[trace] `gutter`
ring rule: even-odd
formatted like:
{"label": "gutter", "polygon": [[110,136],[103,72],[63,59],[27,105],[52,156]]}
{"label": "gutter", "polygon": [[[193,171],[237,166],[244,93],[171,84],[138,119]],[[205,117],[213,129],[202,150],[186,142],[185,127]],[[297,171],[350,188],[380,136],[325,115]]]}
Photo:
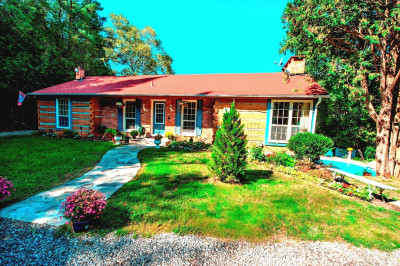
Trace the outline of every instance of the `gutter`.
{"label": "gutter", "polygon": [[315,133],[316,125],[317,121],[317,117],[318,107],[319,105],[322,101],[322,97],[320,97],[317,102],[315,106],[314,116],[313,120],[314,122],[313,127],[313,131],[311,131]]}

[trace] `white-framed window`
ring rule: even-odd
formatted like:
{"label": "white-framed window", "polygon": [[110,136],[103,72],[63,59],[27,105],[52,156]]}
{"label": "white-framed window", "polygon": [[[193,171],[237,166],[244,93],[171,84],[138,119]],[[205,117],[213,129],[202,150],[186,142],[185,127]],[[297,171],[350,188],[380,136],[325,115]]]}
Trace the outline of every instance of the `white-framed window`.
{"label": "white-framed window", "polygon": [[286,143],[290,137],[295,135],[300,131],[311,131],[311,123],[312,101],[272,101],[272,110],[270,123],[269,138],[269,142]]}
{"label": "white-framed window", "polygon": [[135,129],[135,123],[136,109],[136,105],[134,100],[126,100],[125,103],[124,112],[123,110],[124,118],[124,131],[130,131],[134,129]]}
{"label": "white-framed window", "polygon": [[196,114],[197,109],[197,105],[196,101],[190,101],[183,104],[182,105],[182,133],[183,135],[194,136],[196,132],[196,118],[197,112]]}
{"label": "white-framed window", "polygon": [[163,102],[161,103],[155,103],[154,110],[155,114],[154,118],[155,120],[155,124],[164,124],[165,112],[165,103]]}
{"label": "white-framed window", "polygon": [[57,128],[68,129],[70,128],[70,115],[71,117],[70,108],[70,99],[66,98],[57,98],[56,101],[57,112],[56,115],[56,122]]}

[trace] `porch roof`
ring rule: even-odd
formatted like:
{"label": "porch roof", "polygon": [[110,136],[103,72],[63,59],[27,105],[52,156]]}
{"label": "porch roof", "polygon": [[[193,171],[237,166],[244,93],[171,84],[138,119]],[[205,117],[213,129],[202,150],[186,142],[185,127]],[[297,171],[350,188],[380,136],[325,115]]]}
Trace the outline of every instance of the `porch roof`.
{"label": "porch roof", "polygon": [[260,97],[281,98],[285,97],[292,98],[329,98],[328,92],[317,83],[313,81],[306,75],[290,76],[289,82],[284,82],[283,77],[283,73],[277,73],[228,74],[202,74],[180,75],[152,75],[130,76],[97,76],[87,77],[81,81],[75,80],[67,82],[30,93],[30,95],[73,95],[104,96],[187,96],[212,97]]}

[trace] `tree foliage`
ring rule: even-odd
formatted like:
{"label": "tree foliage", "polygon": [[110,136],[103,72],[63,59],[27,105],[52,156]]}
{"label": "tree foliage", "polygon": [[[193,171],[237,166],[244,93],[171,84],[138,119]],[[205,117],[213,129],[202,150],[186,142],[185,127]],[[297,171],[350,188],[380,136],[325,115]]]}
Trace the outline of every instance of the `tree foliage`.
{"label": "tree foliage", "polygon": [[285,9],[283,16],[283,21],[287,30],[286,37],[282,45],[281,51],[288,51],[305,56],[313,77],[319,81],[329,80],[331,75],[337,75],[338,81],[336,89],[340,88],[349,93],[349,99],[363,101],[365,108],[376,126],[377,160],[377,174],[388,175],[400,176],[399,124],[400,120],[399,84],[400,74],[400,1],[356,0],[349,1],[309,0],[290,0]]}
{"label": "tree foliage", "polygon": [[126,75],[139,75],[162,74],[173,74],[172,66],[171,66],[173,59],[167,54],[162,46],[161,41],[157,36],[155,31],[150,26],[140,29],[130,23],[126,18],[121,15],[111,14],[110,16],[113,26],[104,28],[107,34],[107,46],[105,49],[107,54],[107,58],[113,61],[117,66],[122,67],[121,74]]}
{"label": "tree foliage", "polygon": [[234,102],[233,102],[229,111],[225,112],[223,116],[223,120],[221,126],[217,131],[212,152],[210,166],[212,171],[221,181],[225,182],[234,183],[242,181],[247,163],[246,161],[247,153],[246,147],[247,141],[244,131],[244,125],[241,124],[241,120],[238,113]]}
{"label": "tree foliage", "polygon": [[[70,80],[74,78],[74,67],[79,66],[84,67],[88,75],[112,75],[111,68],[105,63],[104,40],[101,34],[104,18],[97,13],[102,9],[98,1],[90,0],[2,0],[0,4],[0,61],[1,75],[0,90],[2,90],[0,120],[0,129],[4,129],[10,126],[11,121],[17,118],[11,116],[17,113],[10,110],[16,110],[18,90],[29,92]],[[30,116],[25,117],[26,121],[36,121],[35,100],[28,98],[20,109]]]}

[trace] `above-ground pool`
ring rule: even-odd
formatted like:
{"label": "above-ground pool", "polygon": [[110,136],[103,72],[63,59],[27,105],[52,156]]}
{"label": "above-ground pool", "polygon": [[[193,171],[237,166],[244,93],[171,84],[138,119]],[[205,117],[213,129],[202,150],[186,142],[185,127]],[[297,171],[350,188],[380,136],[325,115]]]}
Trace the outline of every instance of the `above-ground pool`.
{"label": "above-ground pool", "polygon": [[361,176],[363,176],[363,172],[366,172],[371,173],[372,176],[376,176],[376,172],[373,170],[369,168],[363,163],[354,161],[350,161],[350,163],[347,159],[335,158],[321,157],[320,162],[324,164],[325,165],[331,165],[333,169],[334,168],[353,174]]}

